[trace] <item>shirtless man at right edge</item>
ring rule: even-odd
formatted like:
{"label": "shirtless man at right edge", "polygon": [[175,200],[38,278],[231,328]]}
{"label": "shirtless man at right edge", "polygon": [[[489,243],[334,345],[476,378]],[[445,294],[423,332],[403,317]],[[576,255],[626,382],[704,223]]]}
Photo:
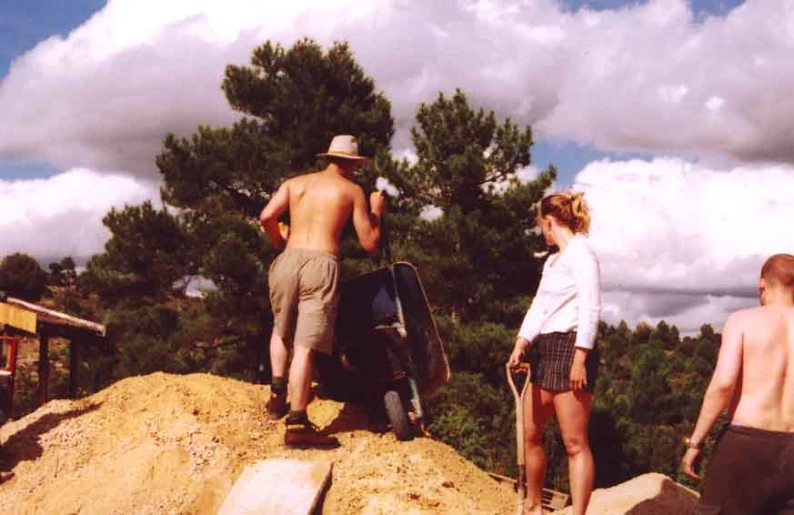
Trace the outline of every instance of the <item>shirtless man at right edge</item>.
{"label": "shirtless man at right edge", "polygon": [[691,437],[687,439],[687,450],[682,461],[685,474],[697,480],[696,466],[700,458],[704,440],[724,409],[729,408],[730,425],[714,451],[706,474],[703,493],[695,514],[735,514],[740,515],[794,514],[794,255],[778,254],[769,258],[763,266],[759,280],[760,307],[741,310],[731,315],[725,325],[718,359],[714,374],[705,395],[700,414]]}

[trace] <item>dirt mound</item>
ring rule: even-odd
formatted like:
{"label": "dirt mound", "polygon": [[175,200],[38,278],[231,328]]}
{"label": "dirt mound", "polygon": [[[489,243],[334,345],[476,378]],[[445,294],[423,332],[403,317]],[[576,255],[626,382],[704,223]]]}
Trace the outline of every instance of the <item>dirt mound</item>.
{"label": "dirt mound", "polygon": [[6,424],[0,431],[0,470],[14,474],[0,485],[4,512],[45,514],[52,513],[137,513],[215,513],[244,467],[265,458],[329,459],[335,462],[333,483],[325,498],[323,514],[447,513],[511,513],[514,499],[512,490],[497,483],[449,447],[427,438],[398,443],[391,434],[376,434],[365,429],[365,417],[359,408],[319,399],[309,407],[312,420],[339,436],[343,446],[333,451],[288,451],[281,446],[284,425],[264,419],[262,413],[269,388],[209,375],[174,376],[161,373],[126,379],[95,395],[78,401],[53,401],[23,419]]}
{"label": "dirt mound", "polygon": [[[698,494],[691,490],[675,482],[667,476],[656,473],[648,473],[634,478],[626,482],[607,489],[599,489],[594,491],[587,511],[588,515],[667,515],[692,513],[698,501]],[[558,515],[566,515],[572,513],[570,508],[554,512]]]}

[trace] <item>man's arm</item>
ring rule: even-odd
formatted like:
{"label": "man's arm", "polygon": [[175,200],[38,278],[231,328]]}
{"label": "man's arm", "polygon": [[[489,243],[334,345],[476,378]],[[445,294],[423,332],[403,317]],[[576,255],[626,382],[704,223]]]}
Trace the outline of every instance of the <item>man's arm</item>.
{"label": "man's arm", "polygon": [[286,242],[282,235],[278,225],[278,217],[286,211],[289,207],[289,181],[283,183],[262,211],[259,218],[261,226],[267,234],[275,248],[280,250],[285,247]]}
{"label": "man's arm", "polygon": [[743,346],[743,334],[740,314],[735,313],[727,319],[724,327],[719,355],[713,376],[705,394],[700,413],[692,435],[689,440],[688,450],[684,458],[684,470],[690,477],[697,479],[694,465],[699,457],[703,443],[719,417],[732,400],[741,371]]}
{"label": "man's arm", "polygon": [[363,192],[359,187],[355,187],[353,214],[353,224],[359,240],[362,246],[366,252],[373,254],[377,251],[380,241],[381,234],[380,223],[385,206],[384,200],[381,192],[374,192],[370,197],[372,205],[371,210],[367,208],[367,204]]}

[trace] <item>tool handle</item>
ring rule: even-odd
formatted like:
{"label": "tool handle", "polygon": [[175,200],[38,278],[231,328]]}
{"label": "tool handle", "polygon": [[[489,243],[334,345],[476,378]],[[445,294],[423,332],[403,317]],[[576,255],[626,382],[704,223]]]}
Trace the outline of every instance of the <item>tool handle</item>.
{"label": "tool handle", "polygon": [[386,261],[386,265],[391,265],[393,261],[392,253],[390,245],[389,231],[387,221],[386,212],[385,209],[380,218],[381,230],[381,245],[383,253],[382,255]]}
{"label": "tool handle", "polygon": [[[508,362],[505,366],[507,380],[514,397],[516,412],[516,440],[517,464],[520,471],[523,471],[524,461],[524,429],[523,402],[525,393],[529,383],[529,364],[522,362],[516,369],[512,368]],[[520,393],[517,389],[514,376],[519,374],[527,376]]]}

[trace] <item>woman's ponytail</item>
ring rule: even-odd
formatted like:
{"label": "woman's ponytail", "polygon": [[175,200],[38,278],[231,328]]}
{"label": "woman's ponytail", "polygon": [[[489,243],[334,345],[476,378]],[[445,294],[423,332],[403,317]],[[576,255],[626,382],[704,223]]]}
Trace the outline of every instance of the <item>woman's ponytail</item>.
{"label": "woman's ponytail", "polygon": [[557,193],[546,196],[541,202],[540,209],[541,216],[553,216],[561,223],[568,227],[575,233],[589,234],[590,220],[589,210],[583,198],[584,192],[569,192],[567,193]]}
{"label": "woman's ponytail", "polygon": [[575,233],[581,233],[587,235],[589,231],[590,221],[591,221],[588,208],[584,200],[584,192],[569,192],[569,196],[571,204],[572,221],[571,228]]}

